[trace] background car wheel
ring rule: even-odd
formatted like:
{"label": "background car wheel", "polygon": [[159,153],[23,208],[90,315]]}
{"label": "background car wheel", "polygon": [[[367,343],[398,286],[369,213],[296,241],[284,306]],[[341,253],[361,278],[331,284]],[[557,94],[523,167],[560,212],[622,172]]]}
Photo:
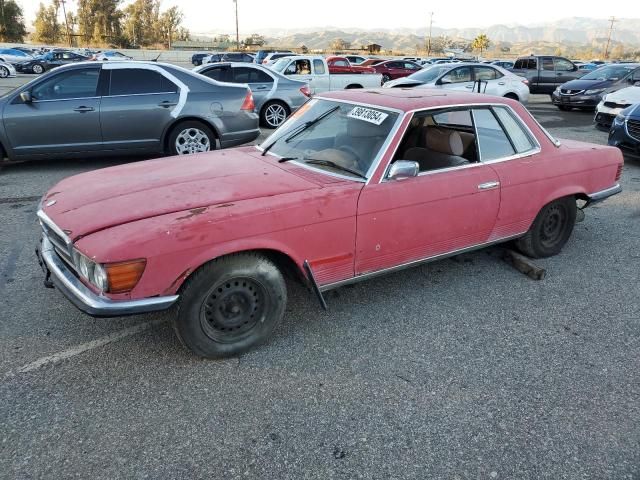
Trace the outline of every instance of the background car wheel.
{"label": "background car wheel", "polygon": [[520,100],[518,96],[519,95],[517,95],[513,93],[508,93],[504,95],[504,98],[507,98],[518,101]]}
{"label": "background car wheel", "polygon": [[391,77],[387,74],[383,74],[382,77],[382,82],[383,84],[391,80]]}
{"label": "background car wheel", "polygon": [[212,261],[196,271],[183,287],[176,317],[173,322],[174,330],[183,344],[197,355],[208,358],[216,358],[238,355],[267,340],[280,323],[284,314],[287,298],[286,286],[282,273],[270,260],[260,254],[245,253],[228,256]]}
{"label": "background car wheel", "polygon": [[562,111],[570,111],[571,109],[572,108],[564,105],[557,105],[558,109]]}
{"label": "background car wheel", "polygon": [[9,77],[9,71],[6,67],[2,66],[0,66],[0,78],[5,78]]}
{"label": "background car wheel", "polygon": [[34,74],[41,74],[44,72],[44,68],[42,65],[36,64],[32,66],[32,70]]}
{"label": "background car wheel", "polygon": [[174,155],[182,155],[206,152],[206,151],[215,150],[215,136],[213,132],[209,127],[202,123],[197,121],[187,121],[179,124],[174,127],[169,137],[168,144],[169,152]]}
{"label": "background car wheel", "polygon": [[287,119],[290,113],[289,108],[283,102],[275,101],[266,103],[261,111],[261,122],[263,126],[270,128],[278,128]]}
{"label": "background car wheel", "polygon": [[518,249],[526,255],[532,258],[543,258],[558,254],[569,239],[575,224],[577,209],[575,197],[565,197],[547,204],[538,214],[528,232],[515,242]]}

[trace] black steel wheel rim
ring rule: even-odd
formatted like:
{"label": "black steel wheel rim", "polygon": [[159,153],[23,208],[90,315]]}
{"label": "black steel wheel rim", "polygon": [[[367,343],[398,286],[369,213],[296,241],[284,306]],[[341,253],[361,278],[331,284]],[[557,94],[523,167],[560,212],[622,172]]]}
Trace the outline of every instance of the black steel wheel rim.
{"label": "black steel wheel rim", "polygon": [[549,208],[542,224],[541,235],[541,243],[546,247],[552,247],[560,241],[563,234],[565,225],[567,220],[567,212],[561,205],[554,205]]}
{"label": "black steel wheel rim", "polygon": [[207,294],[200,310],[200,320],[203,330],[208,337],[219,343],[235,343],[251,335],[253,330],[265,321],[265,315],[268,310],[268,296],[265,287],[254,279],[246,277],[237,277],[226,280],[215,285]]}

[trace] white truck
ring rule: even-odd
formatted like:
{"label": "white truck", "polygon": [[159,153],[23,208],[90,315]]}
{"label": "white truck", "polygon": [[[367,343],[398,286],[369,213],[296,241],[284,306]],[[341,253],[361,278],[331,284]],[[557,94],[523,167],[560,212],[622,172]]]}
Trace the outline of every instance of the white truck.
{"label": "white truck", "polygon": [[382,75],[374,73],[356,74],[340,74],[330,75],[326,59],[321,56],[314,56],[294,55],[296,56],[285,57],[278,60],[272,65],[269,68],[293,79],[308,82],[309,88],[311,94],[318,94],[328,91],[359,88],[379,88],[382,84]]}

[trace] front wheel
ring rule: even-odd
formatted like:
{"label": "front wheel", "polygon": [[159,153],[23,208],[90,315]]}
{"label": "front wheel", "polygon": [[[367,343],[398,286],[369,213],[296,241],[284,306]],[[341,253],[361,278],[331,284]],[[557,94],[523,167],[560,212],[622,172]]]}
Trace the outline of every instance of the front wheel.
{"label": "front wheel", "polygon": [[516,241],[517,248],[526,255],[532,258],[542,258],[559,254],[569,238],[575,225],[577,209],[575,197],[565,197],[547,204],[539,213],[527,233]]}
{"label": "front wheel", "polygon": [[172,155],[183,155],[206,152],[215,149],[215,138],[211,129],[203,123],[196,121],[187,121],[179,124],[173,129],[169,137],[168,143],[169,151]]}
{"label": "front wheel", "polygon": [[288,107],[283,102],[277,101],[273,101],[268,103],[261,109],[260,119],[263,126],[274,129],[277,128],[285,122],[290,113]]}
{"label": "front wheel", "polygon": [[39,64],[36,64],[32,66],[32,70],[34,74],[41,74],[44,72],[44,68],[43,66]]}
{"label": "front wheel", "polygon": [[6,67],[2,66],[0,66],[0,78],[5,78],[9,77],[9,71]]}
{"label": "front wheel", "polygon": [[384,84],[391,80],[391,77],[387,74],[383,74],[382,77],[382,84]]}
{"label": "front wheel", "polygon": [[178,337],[185,346],[201,357],[214,358],[226,357],[240,354],[267,340],[280,323],[284,314],[287,298],[286,286],[282,273],[269,259],[253,252],[226,256],[209,263],[197,270],[187,282],[182,291],[177,315],[174,320],[173,326]]}

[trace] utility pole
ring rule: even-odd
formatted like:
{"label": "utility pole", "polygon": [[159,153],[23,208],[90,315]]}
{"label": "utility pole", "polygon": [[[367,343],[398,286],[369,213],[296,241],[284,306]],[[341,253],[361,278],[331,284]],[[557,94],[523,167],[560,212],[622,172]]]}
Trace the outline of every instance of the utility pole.
{"label": "utility pole", "polygon": [[432,33],[432,29],[433,19],[434,12],[430,12],[429,34],[428,40],[427,51],[427,56],[430,56],[431,52]]}
{"label": "utility pole", "polygon": [[62,6],[64,18],[65,20],[66,30],[68,41],[69,47],[72,47],[72,39],[71,34],[69,28],[68,20],[66,12],[65,3],[66,5],[66,0],[59,0]]}
{"label": "utility pole", "polygon": [[607,41],[604,54],[604,60],[608,59],[610,43],[613,31],[614,23],[617,21],[613,15],[609,20],[611,22]]}
{"label": "utility pole", "polygon": [[237,0],[233,0],[235,4],[235,8],[236,28],[236,47],[237,51],[240,51],[239,31],[238,24],[238,2]]}

